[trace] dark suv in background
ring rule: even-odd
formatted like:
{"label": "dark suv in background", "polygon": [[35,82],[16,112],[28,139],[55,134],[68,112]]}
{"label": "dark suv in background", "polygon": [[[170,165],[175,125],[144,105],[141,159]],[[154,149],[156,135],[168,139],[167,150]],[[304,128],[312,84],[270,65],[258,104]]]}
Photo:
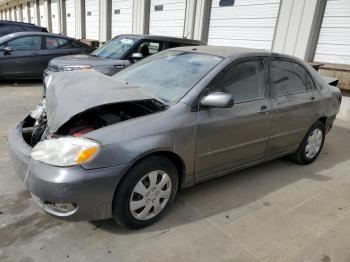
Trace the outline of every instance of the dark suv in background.
{"label": "dark suv in background", "polygon": [[185,46],[192,46],[205,45],[203,42],[195,40],[162,36],[136,35],[129,34],[127,35],[120,35],[113,38],[92,53],[87,55],[74,55],[61,57],[53,59],[49,62],[48,68],[45,72],[45,76],[52,72],[67,71],[90,69],[92,68],[106,75],[112,75],[135,62],[148,56],[170,48]]}
{"label": "dark suv in background", "polygon": [[24,32],[28,31],[33,32],[48,32],[46,28],[37,26],[33,24],[29,23],[18,22],[10,21],[4,21],[0,20],[0,37],[5,35],[17,32]]}

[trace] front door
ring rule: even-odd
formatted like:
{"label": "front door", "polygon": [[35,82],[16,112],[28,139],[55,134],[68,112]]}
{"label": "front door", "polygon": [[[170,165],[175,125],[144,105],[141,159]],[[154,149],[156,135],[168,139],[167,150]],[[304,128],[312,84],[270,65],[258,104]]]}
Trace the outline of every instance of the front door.
{"label": "front door", "polygon": [[228,170],[264,159],[268,139],[270,123],[270,117],[269,113],[270,103],[266,79],[267,76],[264,58],[256,58],[233,63],[225,68],[208,87],[210,93],[215,92],[226,92],[233,95],[236,104],[231,108],[200,108],[197,114],[196,154],[195,159],[196,179],[201,179],[205,177],[215,175],[219,172]]}
{"label": "front door", "polygon": [[41,41],[41,36],[26,36],[11,40],[5,43],[2,47],[6,47],[11,48],[11,52],[2,52],[0,55],[0,67],[1,75],[5,77],[34,77],[38,76],[38,64],[40,64],[40,58],[42,54]]}

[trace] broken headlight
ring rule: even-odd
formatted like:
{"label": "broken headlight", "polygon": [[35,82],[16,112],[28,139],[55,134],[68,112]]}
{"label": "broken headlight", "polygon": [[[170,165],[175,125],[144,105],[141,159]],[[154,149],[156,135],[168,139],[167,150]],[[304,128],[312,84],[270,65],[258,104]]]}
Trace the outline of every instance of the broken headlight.
{"label": "broken headlight", "polygon": [[98,142],[88,139],[84,138],[70,137],[63,137],[61,138],[44,140],[44,141],[38,143],[33,149],[31,153],[31,157],[35,160],[37,160],[51,165],[63,167],[79,165],[90,161],[97,155],[100,149],[100,145]]}

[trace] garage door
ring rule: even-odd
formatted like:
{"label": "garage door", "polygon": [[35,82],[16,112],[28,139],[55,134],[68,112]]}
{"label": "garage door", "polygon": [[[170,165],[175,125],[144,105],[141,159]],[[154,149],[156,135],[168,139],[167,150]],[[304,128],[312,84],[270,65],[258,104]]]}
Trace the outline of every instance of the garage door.
{"label": "garage door", "polygon": [[11,21],[15,21],[14,10],[13,6],[12,8],[8,9],[10,10],[10,19]]}
{"label": "garage door", "polygon": [[30,9],[31,23],[36,24],[37,24],[37,19],[35,7],[34,2],[30,2]]}
{"label": "garage door", "polygon": [[86,21],[86,38],[89,39],[95,40],[99,40],[99,23],[100,25],[99,16],[99,10],[100,6],[99,4],[99,0],[87,0],[85,1]]}
{"label": "garage door", "polygon": [[48,27],[47,18],[47,16],[45,10],[44,4],[44,0],[39,0],[39,7],[40,21],[40,25],[43,27]]}
{"label": "garage door", "polygon": [[55,33],[59,33],[59,19],[58,4],[58,0],[51,0],[51,18],[52,32]]}
{"label": "garage door", "polygon": [[29,22],[28,15],[28,8],[26,3],[23,3],[22,6],[23,22]]}
{"label": "garage door", "polygon": [[65,4],[66,6],[66,23],[67,35],[74,38],[76,37],[76,24],[75,5],[75,0],[66,0]]}
{"label": "garage door", "polygon": [[179,37],[183,37],[185,17],[186,4],[186,0],[151,0],[150,19],[149,33],[155,35],[165,35]]}
{"label": "garage door", "polygon": [[328,0],[326,4],[325,12],[322,23],[319,37],[316,49],[314,60],[318,62],[336,63],[343,64],[350,64],[350,0]]}
{"label": "garage door", "polygon": [[112,0],[112,37],[117,35],[120,34],[127,34],[132,33],[132,16],[133,4],[133,0]]}
{"label": "garage door", "polygon": [[213,45],[235,46],[264,49],[271,49],[279,11],[280,0],[213,0],[212,5],[210,20],[208,40],[208,44]]}
{"label": "garage door", "polygon": [[17,21],[17,8],[16,7],[12,7],[11,9],[12,13],[12,19],[13,21]]}

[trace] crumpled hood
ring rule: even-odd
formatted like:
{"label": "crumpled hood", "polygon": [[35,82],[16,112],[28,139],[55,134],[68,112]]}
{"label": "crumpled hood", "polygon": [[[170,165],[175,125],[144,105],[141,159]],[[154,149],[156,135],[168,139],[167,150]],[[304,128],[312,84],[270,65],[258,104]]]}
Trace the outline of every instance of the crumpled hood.
{"label": "crumpled hood", "polygon": [[51,60],[50,59],[49,65],[58,68],[65,66],[84,65],[88,65],[93,67],[96,66],[106,66],[113,65],[124,64],[124,61],[122,60],[107,59],[105,58],[89,55],[86,55],[80,54],[78,55],[73,55],[58,57]]}
{"label": "crumpled hood", "polygon": [[108,104],[132,101],[138,101],[152,99],[157,99],[139,87],[133,87],[115,79],[102,74],[94,70],[89,70],[87,71],[59,72],[52,75],[52,79],[46,88],[46,106],[47,122],[50,132],[54,133],[64,124],[74,116],[89,109],[99,106]]}

